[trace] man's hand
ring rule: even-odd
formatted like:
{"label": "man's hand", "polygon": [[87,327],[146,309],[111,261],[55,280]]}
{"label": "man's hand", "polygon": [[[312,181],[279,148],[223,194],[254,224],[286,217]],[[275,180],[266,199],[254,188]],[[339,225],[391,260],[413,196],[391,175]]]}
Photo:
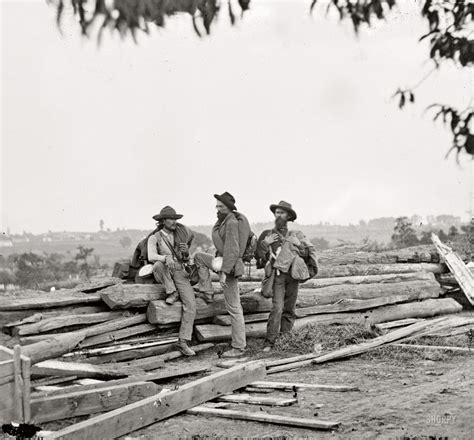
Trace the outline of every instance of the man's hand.
{"label": "man's hand", "polygon": [[189,251],[189,246],[185,243],[179,243],[179,250],[183,253],[188,253]]}
{"label": "man's hand", "polygon": [[220,274],[219,281],[222,288],[228,287],[227,286],[226,280],[227,276],[226,273],[222,272]]}
{"label": "man's hand", "polygon": [[175,270],[179,269],[179,263],[175,262],[171,256],[167,256],[166,255],[165,264],[172,273]]}
{"label": "man's hand", "polygon": [[274,243],[279,241],[279,235],[275,233],[272,234],[267,236],[264,240],[267,245],[270,245]]}

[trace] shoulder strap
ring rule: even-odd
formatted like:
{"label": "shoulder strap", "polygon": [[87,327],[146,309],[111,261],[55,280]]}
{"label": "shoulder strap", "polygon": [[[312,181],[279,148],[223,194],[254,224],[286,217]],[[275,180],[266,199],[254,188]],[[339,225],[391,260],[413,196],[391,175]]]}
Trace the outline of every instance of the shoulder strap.
{"label": "shoulder strap", "polygon": [[164,235],[160,233],[160,235],[162,239],[178,261],[180,262],[181,261],[176,251],[169,241]]}

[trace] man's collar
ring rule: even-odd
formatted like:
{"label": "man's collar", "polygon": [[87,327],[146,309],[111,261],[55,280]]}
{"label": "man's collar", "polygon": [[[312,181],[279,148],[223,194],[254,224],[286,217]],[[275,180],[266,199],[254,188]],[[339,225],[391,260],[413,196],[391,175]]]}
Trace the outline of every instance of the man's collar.
{"label": "man's collar", "polygon": [[285,237],[288,232],[288,227],[287,225],[283,227],[278,229],[277,229],[275,225],[272,230],[278,233],[279,233]]}

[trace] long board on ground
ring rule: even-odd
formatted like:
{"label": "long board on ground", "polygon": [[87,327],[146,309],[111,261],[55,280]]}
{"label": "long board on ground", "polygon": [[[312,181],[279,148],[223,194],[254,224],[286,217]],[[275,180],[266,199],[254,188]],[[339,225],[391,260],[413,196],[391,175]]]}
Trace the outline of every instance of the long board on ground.
{"label": "long board on ground", "polygon": [[286,391],[300,390],[305,389],[303,390],[323,391],[338,392],[359,391],[359,388],[355,386],[343,385],[317,384],[311,384],[295,382],[282,382],[262,381],[258,381],[248,385],[253,388],[272,389]]}
{"label": "long board on ground", "polygon": [[265,378],[265,364],[261,362],[251,362],[228,370],[224,370],[214,374],[183,385],[178,390],[160,393],[131,404],[65,428],[45,437],[45,440],[60,439],[66,440],[110,438],[117,438],[161,420],[187,410],[200,404],[231,392],[236,389],[244,387],[250,383]]}
{"label": "long board on ground", "polygon": [[[313,359],[297,360],[299,358],[295,356],[295,362],[291,362],[267,369],[268,374],[272,374],[299,368],[313,364],[317,364],[352,356],[363,353],[386,344],[396,342],[417,334],[427,329],[433,328],[439,325],[445,325],[449,326],[452,321],[456,321],[455,317],[444,316],[438,318],[416,323],[393,331],[363,343],[352,345],[338,349],[322,355],[314,354]],[[286,360],[291,361],[291,359]]]}
{"label": "long board on ground", "polygon": [[[140,383],[124,384],[105,387],[97,389],[72,391],[68,393],[44,397],[36,397],[31,400],[32,420],[37,423],[52,421],[92,414],[107,412],[133,403],[156,394],[160,387],[152,382],[138,382]],[[103,437],[93,437],[96,438],[111,438],[107,435]]]}
{"label": "long board on ground", "polygon": [[289,406],[294,404],[298,402],[297,398],[279,397],[257,396],[252,396],[248,394],[230,394],[219,397],[217,400],[220,402],[238,403],[254,405],[273,406]]}
{"label": "long board on ground", "polygon": [[324,430],[330,430],[336,428],[341,422],[326,421],[313,419],[290,417],[266,413],[262,411],[256,412],[247,412],[234,410],[215,408],[211,408],[203,406],[198,406],[187,411],[188,414],[195,415],[200,415],[221,417],[240,420],[253,421],[282,425]]}

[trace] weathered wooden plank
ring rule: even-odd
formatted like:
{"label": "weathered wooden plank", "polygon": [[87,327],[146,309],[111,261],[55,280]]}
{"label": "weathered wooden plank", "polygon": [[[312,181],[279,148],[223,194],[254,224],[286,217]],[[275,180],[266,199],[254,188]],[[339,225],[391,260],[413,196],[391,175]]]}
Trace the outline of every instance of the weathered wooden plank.
{"label": "weathered wooden plank", "polygon": [[31,384],[32,388],[36,388],[39,386],[45,386],[61,384],[69,382],[73,382],[78,377],[76,376],[52,376],[54,377],[49,377],[34,379]]}
{"label": "weathered wooden plank", "polygon": [[[45,397],[34,398],[31,400],[32,420],[37,423],[59,420],[74,417],[105,412],[125,406],[156,394],[159,387],[155,384],[151,382],[142,382],[138,383],[126,384],[111,386],[90,390],[80,390],[68,393]],[[111,438],[109,433],[102,438]]]}
{"label": "weathered wooden plank", "polygon": [[81,314],[70,314],[43,319],[37,322],[29,324],[25,324],[17,327],[13,330],[13,334],[22,336],[48,332],[57,329],[78,325],[86,325],[99,323],[119,318],[122,316],[119,312],[101,312],[103,313]]}
{"label": "weathered wooden plank", "polygon": [[25,423],[29,423],[31,419],[31,408],[30,404],[31,386],[31,360],[28,358],[21,360],[21,372],[23,384],[22,397],[23,395],[23,420]]}
{"label": "weathered wooden plank", "polygon": [[33,297],[3,298],[0,304],[0,311],[13,311],[33,309],[45,309],[54,307],[58,307],[76,304],[100,304],[101,300],[99,295],[93,294],[72,293],[64,294],[59,291],[53,295],[49,294],[37,295]]}
{"label": "weathered wooden plank", "polygon": [[[159,368],[162,363],[179,358],[184,356],[181,352],[176,350],[159,355],[138,359],[128,362],[124,362],[119,364],[124,364],[139,368],[146,371],[153,370]],[[214,343],[199,344],[201,345],[192,346],[192,349],[197,353],[201,352],[214,347]]]}
{"label": "weathered wooden plank", "polygon": [[[270,313],[258,313],[256,314],[245,314],[244,319],[245,323],[259,322],[263,321],[267,321]],[[216,315],[213,319],[213,324],[219,325],[230,326],[231,322],[230,315],[226,314],[227,315]]]}
{"label": "weathered wooden plank", "polygon": [[407,319],[396,320],[378,324],[374,326],[380,330],[384,330],[409,325],[418,322],[422,321],[424,319],[414,318],[405,318]]}
{"label": "weathered wooden plank", "polygon": [[71,332],[73,333],[57,336],[55,336],[43,341],[38,342],[22,347],[23,353],[31,359],[31,363],[34,364],[44,360],[55,358],[74,349],[85,336],[85,332]]}
{"label": "weathered wooden plank", "polygon": [[[462,306],[454,300],[450,298],[444,298],[440,299],[428,299],[423,301],[386,306],[361,312],[322,314],[296,319],[295,324],[295,328],[297,329],[309,324],[325,324],[358,323],[364,324],[368,322],[372,324],[410,317],[429,317],[442,314],[456,313],[462,311]],[[231,329],[226,326],[219,326],[211,324],[195,325],[195,332],[199,341],[205,342],[212,341],[221,341],[231,339]],[[266,323],[261,322],[259,323],[246,324],[246,333],[248,337],[264,337],[266,332]]]}
{"label": "weathered wooden plank", "polygon": [[160,284],[121,284],[109,287],[101,291],[100,295],[102,299],[111,309],[146,308],[149,302],[153,300],[165,299],[166,297],[164,286]]}
{"label": "weathered wooden plank", "polygon": [[38,310],[32,309],[34,310],[17,311],[9,312],[12,314],[20,313],[28,316],[23,316],[16,320],[13,320],[2,326],[7,329],[25,324],[30,324],[38,322],[45,319],[68,314],[87,314],[100,313],[109,311],[108,307],[104,304],[88,306],[79,307],[73,306],[58,307],[50,309]]}
{"label": "weathered wooden plank", "polygon": [[433,350],[452,351],[471,353],[474,353],[472,349],[467,347],[447,346],[427,345],[411,344],[397,343],[392,344],[392,346],[409,349]]}
{"label": "weathered wooden plank", "polygon": [[[409,281],[397,283],[388,283],[353,285],[336,285],[315,289],[300,289],[297,301],[297,308],[319,306],[332,304],[342,299],[358,299],[363,300],[386,297],[396,295],[407,295],[409,299],[437,297],[440,291],[440,285],[433,280]],[[151,301],[147,309],[147,317],[149,322],[156,324],[180,323],[182,314],[182,305],[179,301],[170,306],[163,301]],[[265,298],[259,293],[249,293],[240,297],[244,313],[251,313],[268,312],[272,307],[272,298]],[[212,318],[217,315],[227,314],[226,310],[223,295],[216,295],[215,301],[208,305],[201,299],[196,300],[197,311],[196,319]]]}
{"label": "weathered wooden plank", "polygon": [[70,386],[62,387],[58,390],[45,390],[40,392],[34,393],[33,398],[43,397],[60,394],[65,394],[70,392],[101,389],[105,387],[143,382],[153,382],[168,381],[168,380],[184,376],[198,374],[208,372],[211,368],[208,366],[191,366],[186,368],[179,367],[181,368],[174,367],[161,370],[158,372],[148,373],[130,376],[126,378],[104,381],[95,381],[91,384],[75,383]]}
{"label": "weathered wooden plank", "polygon": [[346,248],[340,247],[333,248],[320,252],[318,256],[318,260],[321,266],[356,264],[391,264],[407,262],[411,262],[418,263],[422,262],[433,263],[439,263],[439,255],[433,245],[419,245],[417,246],[389,251],[375,252],[364,251],[363,249],[357,250],[351,250]]}
{"label": "weathered wooden plank", "polygon": [[265,365],[261,362],[251,362],[246,364],[208,376],[181,386],[178,390],[161,393],[79,423],[58,431],[46,437],[45,440],[60,439],[66,440],[71,439],[77,440],[82,439],[116,438],[139,429],[205,402],[243,387],[254,381],[262,379],[265,375]]}
{"label": "weathered wooden plank", "polygon": [[377,275],[358,275],[342,277],[326,278],[317,278],[311,279],[301,285],[301,288],[321,288],[336,285],[341,285],[345,284],[352,285],[382,283],[396,283],[410,281],[434,280],[434,274],[430,272],[417,271],[419,272],[398,273],[392,274],[393,273]]}
{"label": "weathered wooden plank", "polygon": [[221,417],[240,420],[255,421],[266,423],[271,423],[280,425],[300,427],[323,430],[330,430],[335,428],[341,423],[338,422],[307,419],[294,417],[290,417],[266,413],[261,411],[257,412],[246,412],[226,409],[210,408],[203,406],[198,406],[187,411],[188,414],[195,415],[201,415]]}
{"label": "weathered wooden plank", "polygon": [[147,323],[138,325],[115,331],[108,332],[100,335],[94,336],[87,338],[81,343],[81,347],[89,347],[108,343],[128,338],[137,335],[152,332],[157,330],[156,326],[152,324]]}
{"label": "weathered wooden plank", "polygon": [[[98,355],[88,358],[87,361],[94,364],[100,363],[117,362],[121,362],[128,361],[134,359],[144,358],[161,354],[165,353],[169,351],[176,346],[176,342],[170,342],[164,344],[149,346],[145,348],[132,348],[128,350],[115,353],[106,354],[102,355]],[[176,341],[175,339],[172,341]]]}
{"label": "weathered wooden plank", "polygon": [[13,359],[9,359],[11,360],[0,361],[0,380],[6,378],[8,378],[8,380],[12,379],[13,381],[14,373],[14,368]]}
{"label": "weathered wooden plank", "polygon": [[122,344],[109,346],[96,348],[84,349],[68,353],[62,356],[64,358],[73,358],[79,356],[102,356],[108,354],[112,354],[121,352],[125,351],[136,350],[140,350],[151,347],[158,346],[173,344],[179,341],[177,337],[173,337],[160,340],[147,341],[140,343],[136,343],[130,344],[124,343]]}
{"label": "weathered wooden plank", "polygon": [[16,417],[15,387],[15,383],[13,379],[4,384],[0,385],[0,423],[10,423],[13,421],[18,422],[22,421]]}
{"label": "weathered wooden plank", "polygon": [[331,286],[314,290],[306,289],[301,289],[298,296],[297,305],[298,308],[328,305],[334,304],[342,299],[347,300],[351,299],[356,300],[367,300],[379,298],[385,298],[391,296],[406,295],[412,300],[438,297],[441,289],[438,283],[433,278],[432,280],[410,281],[395,283],[379,283],[355,285],[339,285]]}
{"label": "weathered wooden plank", "polygon": [[424,292],[414,291],[413,294],[397,295],[393,295],[377,298],[360,300],[358,299],[348,299],[344,298],[333,304],[325,305],[321,305],[296,309],[295,313],[298,318],[312,315],[328,313],[338,313],[354,311],[367,310],[393,304],[408,302],[415,300],[437,297],[439,288],[437,286],[432,292],[428,291]]}
{"label": "weathered wooden plank", "polygon": [[474,306],[474,275],[458,255],[448,246],[442,243],[436,234],[432,233],[432,240],[440,254],[455,277],[470,303]]}
{"label": "weathered wooden plank", "polygon": [[32,367],[32,374],[38,376],[73,376],[91,378],[103,379],[123,377],[139,374],[141,370],[137,368],[125,366],[99,366],[88,363],[70,362],[65,362],[54,360],[49,360],[40,362]]}
{"label": "weathered wooden plank", "polygon": [[14,415],[13,420],[18,421],[24,421],[23,405],[23,401],[24,397],[23,393],[24,389],[21,365],[21,348],[19,345],[15,345],[14,350],[13,364],[14,368],[14,402],[13,400]]}
{"label": "weathered wooden plank", "polygon": [[120,284],[125,281],[117,277],[96,277],[84,283],[79,284],[72,290],[87,293],[93,293],[101,290],[110,286]]}
{"label": "weathered wooden plank", "polygon": [[34,343],[46,340],[52,337],[67,337],[74,334],[85,333],[86,337],[90,338],[96,336],[104,334],[109,334],[114,332],[120,330],[146,322],[146,314],[138,314],[127,317],[123,317],[102,323],[93,325],[82,329],[71,332],[50,334],[27,336],[20,338],[20,342],[25,345]]}
{"label": "weathered wooden plank", "polygon": [[230,394],[219,397],[217,400],[222,402],[237,403],[257,405],[272,406],[289,406],[294,404],[299,401],[295,398],[279,397],[257,396],[252,396],[248,394]]}
{"label": "weathered wooden plank", "polygon": [[[249,387],[257,388],[270,389],[280,390],[287,391],[293,391],[294,389],[301,390],[301,389],[317,391],[344,392],[353,391],[359,391],[359,388],[355,386],[341,385],[319,384],[311,384],[295,382],[283,382],[261,381],[257,381],[249,385]],[[314,354],[313,357],[314,360]]]}

